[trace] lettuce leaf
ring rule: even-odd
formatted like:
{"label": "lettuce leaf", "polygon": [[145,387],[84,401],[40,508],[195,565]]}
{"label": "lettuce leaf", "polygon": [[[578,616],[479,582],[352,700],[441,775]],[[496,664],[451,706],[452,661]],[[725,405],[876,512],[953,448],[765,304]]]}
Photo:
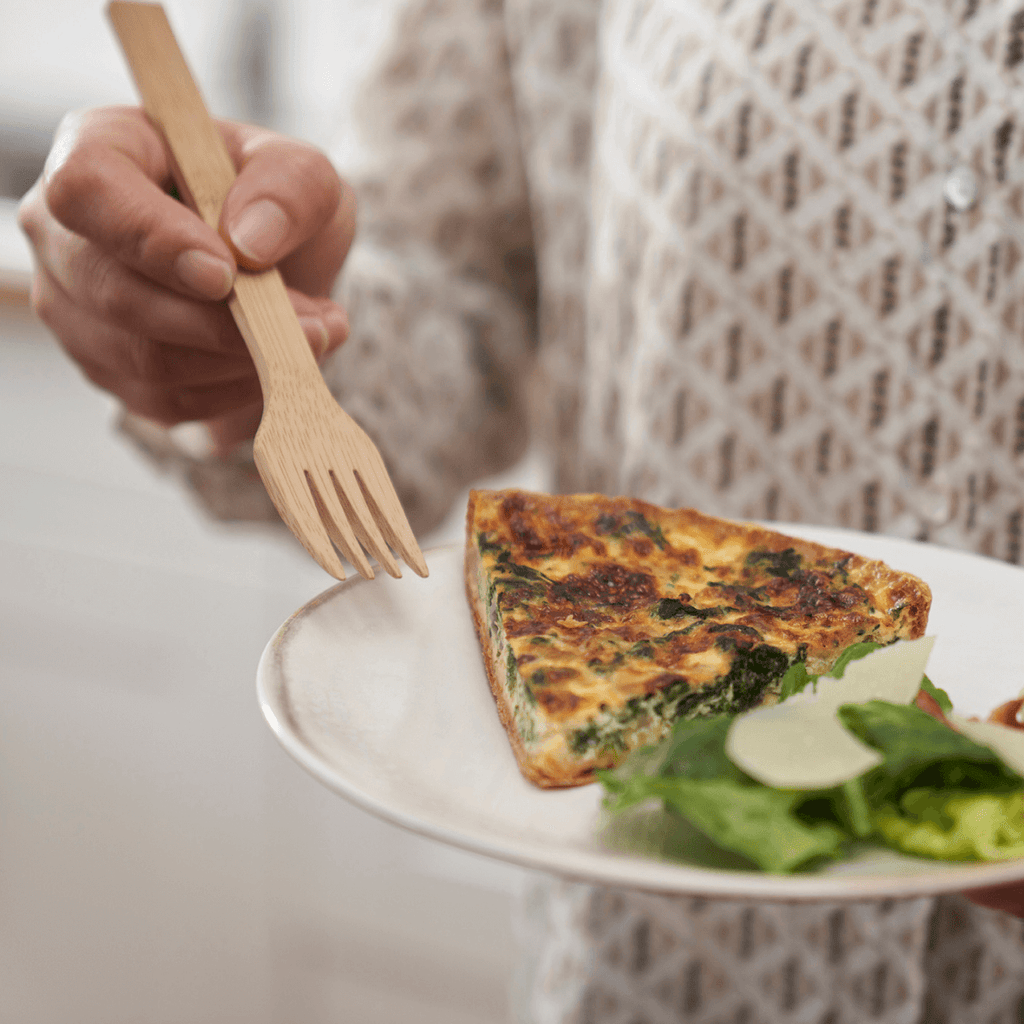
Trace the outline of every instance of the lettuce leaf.
{"label": "lettuce leaf", "polygon": [[619,811],[654,796],[648,785],[651,779],[681,777],[696,780],[723,780],[741,784],[751,782],[725,754],[724,746],[731,716],[723,716],[701,717],[677,723],[669,737],[657,746],[649,746],[634,751],[616,769],[599,771],[597,775],[607,791],[605,803],[610,810]]}
{"label": "lettuce leaf", "polygon": [[[804,662],[795,662],[787,671],[781,680],[780,701],[804,690],[809,685],[815,683],[821,674],[813,675],[808,672]],[[874,641],[862,641],[846,647],[827,674],[832,678],[841,679],[849,663],[864,657],[874,651],[884,646]]]}
{"label": "lettuce leaf", "polygon": [[650,795],[661,797],[667,806],[687,819],[721,847],[744,856],[768,872],[786,873],[817,859],[838,856],[846,834],[841,829],[826,821],[802,821],[795,811],[806,798],[805,793],[772,789],[758,784],[746,785],[729,780],[693,779],[679,777],[671,779],[649,779]]}
{"label": "lettuce leaf", "polygon": [[[709,849],[722,851],[722,864],[735,855],[768,872],[787,873],[842,856],[851,843],[867,838],[915,856],[949,860],[996,860],[1024,856],[1024,777],[1006,765],[995,751],[945,726],[915,706],[876,701],[841,706],[838,713],[843,726],[883,755],[884,762],[864,775],[832,789],[780,790],[761,784],[739,769],[725,753],[725,743],[733,715],[706,716],[678,723],[662,744],[633,752],[617,769],[597,773],[607,792],[604,805],[614,815],[656,799],[675,821],[685,822],[711,843]],[[840,679],[849,663],[882,646],[869,641],[847,647],[829,674]],[[798,662],[785,674],[782,697],[792,695],[816,680]],[[926,678],[923,686],[945,709],[949,698]],[[686,851],[668,846],[668,854],[686,856]]]}
{"label": "lettuce leaf", "polygon": [[897,802],[884,804],[873,814],[874,826],[888,844],[911,855],[946,860],[971,860],[994,861],[1024,856],[1024,789],[1002,794],[940,791],[932,788],[914,788],[905,791]]}
{"label": "lettuce leaf", "polygon": [[824,814],[801,815],[801,806],[808,801],[809,793],[771,789],[753,780],[731,762],[724,751],[731,715],[680,721],[664,744],[635,751],[615,770],[599,772],[599,778],[607,790],[606,807],[615,814],[653,797],[662,800],[666,808],[689,821],[719,848],[741,855],[766,871],[786,873],[819,859],[839,856],[847,833],[835,821],[827,800],[823,806]]}
{"label": "lettuce leaf", "polygon": [[995,793],[1005,793],[1024,788],[1024,778],[1003,763],[994,751],[951,729],[914,705],[897,705],[877,700],[858,705],[843,705],[839,710],[840,720],[854,735],[883,754],[885,761],[862,777],[865,791],[871,804],[898,800],[907,789],[925,787],[943,791],[962,790]]}
{"label": "lettuce leaf", "polygon": [[883,753],[885,761],[860,779],[869,804],[873,828],[885,843],[908,854],[946,860],[999,860],[1024,855],[1024,778],[1003,763],[994,751],[952,730],[913,705],[904,706],[874,701],[861,705],[845,705],[838,710],[841,720],[854,734]]}

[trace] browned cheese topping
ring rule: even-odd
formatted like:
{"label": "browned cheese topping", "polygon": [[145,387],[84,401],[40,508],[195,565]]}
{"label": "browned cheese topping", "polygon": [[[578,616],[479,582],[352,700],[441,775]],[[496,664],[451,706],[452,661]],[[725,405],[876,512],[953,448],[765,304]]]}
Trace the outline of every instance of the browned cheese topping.
{"label": "browned cheese topping", "polygon": [[[859,640],[889,641],[923,635],[928,609],[928,590],[921,581],[854,554],[803,541],[756,526],[726,522],[691,510],[667,511],[636,500],[591,495],[558,497],[511,492],[475,492],[470,529],[482,571],[496,599],[501,627],[534,698],[552,717],[577,719],[683,682],[694,691],[727,677],[740,655],[756,667],[758,660],[780,676],[793,661],[805,661],[810,672],[825,671],[843,648]],[[761,702],[764,692],[733,692],[738,709]]]}

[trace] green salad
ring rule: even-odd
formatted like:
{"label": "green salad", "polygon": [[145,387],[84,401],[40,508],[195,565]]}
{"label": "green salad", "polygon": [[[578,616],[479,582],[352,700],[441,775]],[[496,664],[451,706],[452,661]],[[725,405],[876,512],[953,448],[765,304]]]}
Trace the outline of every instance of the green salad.
{"label": "green salad", "polygon": [[791,873],[842,858],[866,842],[921,857],[960,861],[992,861],[1024,856],[1024,732],[951,717],[955,730],[913,704],[918,688],[927,691],[949,715],[952,702],[923,673],[932,638],[885,647],[863,642],[846,650],[827,678],[809,676],[799,664],[785,680],[780,704],[735,715],[700,717],[678,723],[664,743],[634,752],[617,768],[599,773],[607,808],[614,817],[656,799],[670,816],[680,816],[718,848],[771,873]]}

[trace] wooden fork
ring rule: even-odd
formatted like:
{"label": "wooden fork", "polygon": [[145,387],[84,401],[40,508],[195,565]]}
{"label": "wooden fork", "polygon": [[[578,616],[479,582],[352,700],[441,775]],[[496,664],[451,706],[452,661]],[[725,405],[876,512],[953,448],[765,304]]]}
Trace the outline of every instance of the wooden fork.
{"label": "wooden fork", "polygon": [[[331,541],[364,577],[374,578],[367,552],[392,576],[402,576],[389,544],[419,576],[427,576],[427,567],[380,455],[370,438],[338,405],[327,389],[276,268],[259,274],[239,270],[228,305],[254,361],[262,389],[265,410],[253,444],[256,464],[267,491],[284,521],[316,561],[330,574],[342,580],[346,574]],[[236,173],[225,143],[210,117],[161,5],[112,0],[107,9],[149,117],[164,135],[176,163],[180,194],[217,231],[222,205]]]}

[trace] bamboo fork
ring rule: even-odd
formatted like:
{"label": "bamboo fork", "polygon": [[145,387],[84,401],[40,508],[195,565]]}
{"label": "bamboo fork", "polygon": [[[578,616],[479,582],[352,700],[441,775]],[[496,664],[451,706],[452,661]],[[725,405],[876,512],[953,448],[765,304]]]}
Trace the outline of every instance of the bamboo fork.
{"label": "bamboo fork", "polygon": [[[419,576],[427,576],[427,567],[377,448],[361,428],[340,408],[325,385],[277,270],[260,273],[239,272],[228,304],[256,366],[263,394],[264,411],[254,444],[255,461],[266,488],[282,518],[311,555],[330,574],[342,580],[346,575],[332,542],[364,577],[374,578],[367,552],[392,576],[402,576],[389,544]],[[166,139],[177,166],[180,193],[211,227],[218,229],[222,204],[236,174],[225,144],[208,113],[161,5],[112,0],[107,12],[123,48],[147,114]]]}

